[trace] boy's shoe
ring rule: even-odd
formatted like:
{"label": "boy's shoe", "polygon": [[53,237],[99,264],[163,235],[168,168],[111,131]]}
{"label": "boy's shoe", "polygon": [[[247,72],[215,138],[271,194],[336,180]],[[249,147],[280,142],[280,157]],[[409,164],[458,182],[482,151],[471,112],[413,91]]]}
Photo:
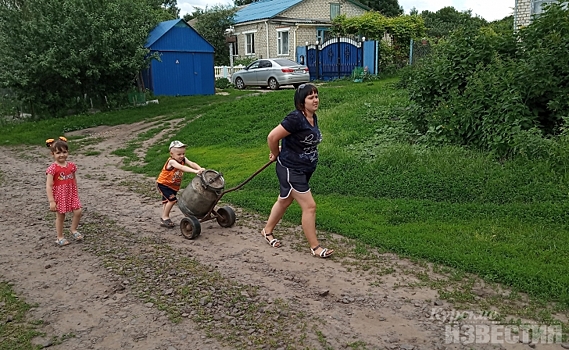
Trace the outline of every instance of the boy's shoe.
{"label": "boy's shoe", "polygon": [[161,226],[164,227],[171,228],[175,227],[175,224],[170,220],[172,219],[167,219],[165,220],[161,218]]}

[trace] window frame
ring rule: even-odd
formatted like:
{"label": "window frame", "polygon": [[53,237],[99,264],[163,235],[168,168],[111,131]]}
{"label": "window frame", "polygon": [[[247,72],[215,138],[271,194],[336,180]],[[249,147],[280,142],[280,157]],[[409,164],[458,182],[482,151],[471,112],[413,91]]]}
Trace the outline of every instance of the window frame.
{"label": "window frame", "polygon": [[[290,54],[290,28],[288,27],[286,28],[280,28],[276,30],[277,32],[277,56],[289,56]],[[286,33],[286,53],[283,49],[284,44],[283,39],[283,33]]]}
{"label": "window frame", "polygon": [[330,20],[332,20],[337,16],[341,14],[341,8],[340,3],[330,3]]}
{"label": "window frame", "polygon": [[243,33],[245,37],[244,43],[245,49],[245,55],[247,56],[251,56],[255,55],[255,32],[253,31],[251,32],[247,32]]}
{"label": "window frame", "polygon": [[549,4],[559,2],[556,0],[532,0],[530,6],[530,15],[533,16],[537,16],[541,15],[542,12],[543,14],[543,10],[542,6],[546,4]]}
{"label": "window frame", "polygon": [[325,28],[319,27],[321,28],[317,28],[316,33],[316,39],[318,43],[320,45],[324,43],[326,36],[326,32],[330,31],[330,28]]}

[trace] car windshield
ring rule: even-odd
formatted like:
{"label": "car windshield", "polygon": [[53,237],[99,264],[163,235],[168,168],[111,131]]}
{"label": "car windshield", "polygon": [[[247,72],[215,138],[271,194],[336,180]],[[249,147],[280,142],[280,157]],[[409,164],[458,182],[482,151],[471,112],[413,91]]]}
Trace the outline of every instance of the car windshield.
{"label": "car windshield", "polygon": [[245,69],[258,68],[260,61],[255,61],[253,62],[246,67]]}
{"label": "car windshield", "polygon": [[274,63],[275,62],[281,66],[298,66],[299,64],[291,60],[285,59],[274,59]]}

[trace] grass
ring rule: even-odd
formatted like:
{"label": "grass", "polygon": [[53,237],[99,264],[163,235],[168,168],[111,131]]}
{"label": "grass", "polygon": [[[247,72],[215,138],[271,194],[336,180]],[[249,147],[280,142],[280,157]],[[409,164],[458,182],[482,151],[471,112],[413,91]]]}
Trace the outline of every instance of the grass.
{"label": "grass", "polygon": [[[486,154],[452,146],[444,146],[434,149],[412,142],[413,131],[403,116],[407,103],[405,91],[395,89],[396,78],[361,84],[342,81],[320,85],[321,106],[318,115],[323,138],[318,169],[310,182],[318,207],[317,225],[320,230],[338,233],[367,245],[413,258],[439,263],[462,272],[475,273],[488,282],[508,285],[516,292],[525,292],[541,300],[557,302],[565,309],[569,304],[569,200],[569,177],[549,160],[528,162],[520,159],[501,163]],[[268,161],[266,135],[292,109],[293,89],[252,96],[250,92],[232,91],[226,96],[205,96],[186,98],[161,98],[159,104],[108,113],[15,125],[0,130],[0,142],[7,144],[40,144],[48,137],[54,137],[66,131],[104,124],[111,125],[163,118],[186,118],[187,122],[171,138],[180,139],[189,145],[187,156],[204,167],[221,171],[225,176],[227,188],[238,185]],[[268,216],[276,195],[278,186],[273,168],[269,167],[240,190],[227,194],[224,200]],[[155,177],[168,155],[164,144],[150,146],[141,165],[134,152],[144,140],[156,134],[158,130],[151,130],[117,153],[125,157],[129,170]],[[300,209],[293,205],[283,218],[288,222],[299,223]],[[468,298],[457,292],[447,297]],[[189,184],[191,176],[186,176],[182,186]]]}
{"label": "grass", "polygon": [[15,293],[10,283],[0,281],[0,320],[3,320],[0,323],[0,350],[24,350],[41,349],[42,346],[35,346],[31,344],[31,339],[42,334],[36,330],[37,323],[28,319],[27,313],[32,306],[28,304]]}

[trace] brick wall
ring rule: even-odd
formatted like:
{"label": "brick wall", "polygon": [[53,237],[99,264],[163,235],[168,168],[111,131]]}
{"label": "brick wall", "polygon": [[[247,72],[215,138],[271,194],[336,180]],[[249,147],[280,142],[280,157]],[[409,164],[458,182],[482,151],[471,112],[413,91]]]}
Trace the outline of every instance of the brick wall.
{"label": "brick wall", "polygon": [[334,1],[336,0],[313,0],[311,1],[304,1],[282,13],[282,17],[305,19],[310,19],[322,21],[330,21],[330,4],[335,3],[340,3],[340,14],[344,14],[348,17],[352,17],[361,15],[366,11],[352,3],[342,0]]}
{"label": "brick wall", "polygon": [[517,0],[514,15],[515,30],[528,25],[532,22],[532,17],[535,15],[539,16],[539,15],[543,10],[542,5],[558,2],[557,0]]}
{"label": "brick wall", "polygon": [[521,27],[529,25],[531,22],[531,12],[532,0],[517,0],[515,12],[515,30],[517,30]]}

